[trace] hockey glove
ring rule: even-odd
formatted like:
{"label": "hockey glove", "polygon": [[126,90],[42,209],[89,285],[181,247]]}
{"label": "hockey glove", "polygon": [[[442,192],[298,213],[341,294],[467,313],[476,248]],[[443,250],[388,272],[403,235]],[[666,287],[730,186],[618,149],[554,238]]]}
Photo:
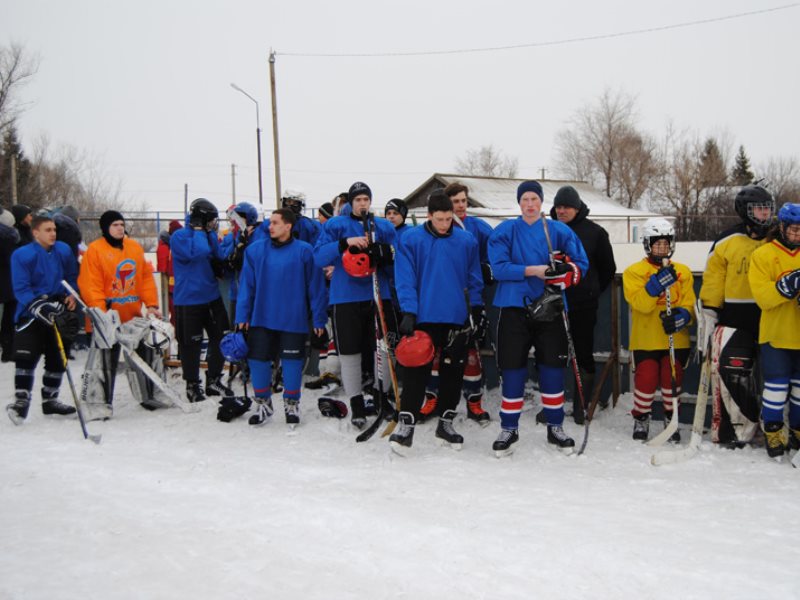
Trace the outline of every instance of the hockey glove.
{"label": "hockey glove", "polygon": [[329,340],[329,335],[326,329],[323,329],[322,335],[318,335],[312,331],[309,342],[311,348],[316,349],[320,351],[325,351],[328,349],[330,338]]}
{"label": "hockey glove", "polygon": [[403,335],[412,335],[416,327],[416,315],[411,313],[403,313],[403,316],[399,326],[399,332]]}
{"label": "hockey glove", "polygon": [[710,347],[712,338],[718,321],[718,309],[703,306],[699,301],[696,310],[698,324],[697,331],[697,348],[699,357],[702,359]]}
{"label": "hockey glove", "polygon": [[581,273],[579,268],[568,259],[562,262],[555,260],[554,266],[547,269],[545,273],[546,284],[558,287],[563,290],[579,283],[581,278]]}
{"label": "hockey glove", "polygon": [[652,297],[659,297],[668,288],[677,282],[677,275],[672,265],[663,267],[657,272],[651,276],[645,286],[646,292]]}
{"label": "hockey glove", "polygon": [[369,244],[366,253],[370,256],[372,263],[378,267],[388,266],[394,264],[394,250],[391,244],[380,243]]}
{"label": "hockey glove", "polygon": [[65,307],[63,303],[57,300],[51,300],[46,296],[42,296],[33,301],[28,307],[28,312],[37,320],[47,325],[53,325],[56,317],[65,311]]}
{"label": "hockey glove", "polygon": [[800,269],[797,269],[781,277],[776,282],[776,288],[779,293],[788,299],[791,299],[798,295],[800,291]]}
{"label": "hockey glove", "polygon": [[495,281],[490,263],[481,263],[481,269],[483,280],[484,286],[491,285]]}
{"label": "hockey glove", "polygon": [[484,307],[480,306],[472,307],[472,334],[470,338],[470,342],[477,342],[478,345],[482,345],[487,332],[488,322]]}
{"label": "hockey glove", "polygon": [[688,326],[691,320],[691,316],[688,310],[684,308],[679,307],[673,309],[672,314],[667,315],[666,311],[662,311],[660,314],[664,331],[669,335],[673,334],[683,329]]}

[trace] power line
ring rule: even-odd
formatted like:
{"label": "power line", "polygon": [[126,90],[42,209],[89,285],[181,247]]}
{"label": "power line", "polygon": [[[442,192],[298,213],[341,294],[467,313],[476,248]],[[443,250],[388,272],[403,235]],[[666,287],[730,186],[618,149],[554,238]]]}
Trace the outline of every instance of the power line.
{"label": "power line", "polygon": [[295,57],[330,58],[381,57],[398,57],[425,56],[491,52],[562,45],[624,37],[704,25],[785,10],[800,6],[800,1],[776,7],[728,15],[673,24],[612,33],[549,41],[490,47],[443,50],[435,50],[396,52],[359,53],[316,53],[294,52],[275,52],[276,55]]}

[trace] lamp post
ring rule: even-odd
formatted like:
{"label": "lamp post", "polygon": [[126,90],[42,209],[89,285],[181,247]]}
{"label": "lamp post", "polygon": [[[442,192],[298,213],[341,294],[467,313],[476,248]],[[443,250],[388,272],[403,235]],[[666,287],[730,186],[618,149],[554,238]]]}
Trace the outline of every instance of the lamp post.
{"label": "lamp post", "polygon": [[259,200],[259,204],[263,206],[262,176],[261,155],[261,134],[259,114],[259,106],[256,100],[246,92],[235,84],[231,83],[231,87],[235,90],[241,93],[254,102],[256,108],[257,130],[257,134],[258,178]]}

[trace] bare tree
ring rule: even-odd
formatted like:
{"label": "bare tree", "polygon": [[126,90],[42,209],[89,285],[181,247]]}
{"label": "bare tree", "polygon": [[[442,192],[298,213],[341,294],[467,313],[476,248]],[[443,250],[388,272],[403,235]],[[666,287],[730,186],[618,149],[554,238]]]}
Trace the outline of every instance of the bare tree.
{"label": "bare tree", "polygon": [[502,152],[494,149],[493,145],[484,145],[477,149],[467,150],[464,156],[457,158],[455,168],[456,174],[493,177],[505,177],[512,178],[516,177],[518,166],[518,158],[504,156]]}
{"label": "bare tree", "polygon": [[27,83],[38,72],[39,62],[38,57],[26,54],[23,45],[12,43],[7,46],[0,46],[0,133],[14,122],[25,106],[17,97],[17,91]]}
{"label": "bare tree", "polygon": [[780,206],[787,202],[800,202],[800,164],[795,157],[770,157],[765,165],[761,166],[756,170],[757,176],[767,188],[776,200],[776,205]]}
{"label": "bare tree", "polygon": [[615,183],[616,194],[625,206],[633,209],[648,190],[653,180],[659,173],[660,166],[657,157],[658,146],[656,141],[652,136],[642,134],[632,129],[620,137],[615,154],[613,176]]}

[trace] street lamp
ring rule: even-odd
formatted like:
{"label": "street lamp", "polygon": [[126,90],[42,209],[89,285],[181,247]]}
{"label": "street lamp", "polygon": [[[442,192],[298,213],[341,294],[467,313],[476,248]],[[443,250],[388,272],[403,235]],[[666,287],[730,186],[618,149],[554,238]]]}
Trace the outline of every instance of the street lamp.
{"label": "street lamp", "polygon": [[235,84],[231,83],[231,87],[235,90],[241,93],[254,102],[256,108],[257,130],[257,141],[258,171],[259,205],[263,206],[262,177],[261,154],[261,147],[259,111],[259,106],[257,101],[245,91]]}

